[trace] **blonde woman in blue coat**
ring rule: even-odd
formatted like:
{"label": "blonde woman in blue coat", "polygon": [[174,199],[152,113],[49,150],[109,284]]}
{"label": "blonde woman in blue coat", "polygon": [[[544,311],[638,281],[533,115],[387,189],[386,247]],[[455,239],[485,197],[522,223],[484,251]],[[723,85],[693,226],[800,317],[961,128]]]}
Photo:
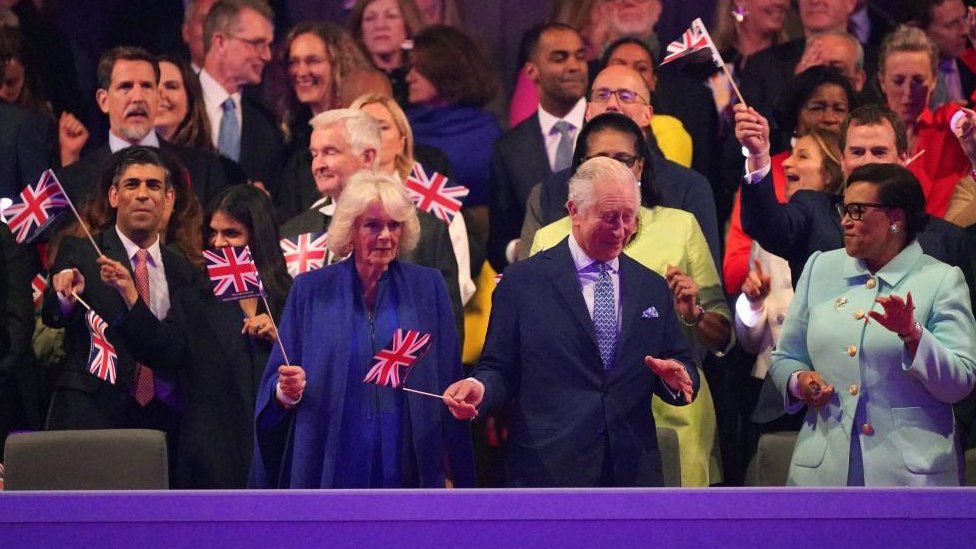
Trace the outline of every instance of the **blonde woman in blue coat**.
{"label": "blonde woman in blue coat", "polygon": [[870,164],[851,172],[841,210],[845,249],[811,255],[798,282],[777,349],[773,354],[772,376],[790,414],[807,405],[808,411],[791,459],[788,485],[959,486],[962,472],[951,404],[964,398],[972,390],[976,373],[976,326],[970,305],[969,292],[961,271],[923,254],[914,236],[925,225],[924,198],[919,182],[908,170],[896,165]]}

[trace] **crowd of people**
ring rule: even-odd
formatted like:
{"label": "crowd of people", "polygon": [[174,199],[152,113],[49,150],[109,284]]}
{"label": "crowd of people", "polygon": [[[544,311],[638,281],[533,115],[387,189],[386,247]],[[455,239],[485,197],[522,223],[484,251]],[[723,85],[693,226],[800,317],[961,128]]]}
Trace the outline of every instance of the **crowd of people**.
{"label": "crowd of people", "polygon": [[[552,0],[550,18],[525,31],[511,83],[498,78],[458,0],[356,0],[305,22],[282,18],[282,3],[259,0],[187,0],[179,37],[160,38],[158,51],[124,43],[101,51],[92,67],[73,63],[72,46],[41,0],[0,1],[0,196],[15,201],[50,168],[77,212],[63,215],[23,244],[0,222],[0,443],[12,431],[144,428],[165,432],[174,488],[290,488],[660,486],[664,481],[658,429],[675,432],[680,486],[738,485],[763,433],[798,431],[787,483],[805,486],[936,486],[962,483],[962,451],[976,445],[976,322],[972,316],[976,219],[976,68],[976,9],[959,0],[722,0],[701,2],[714,46],[663,65],[664,52],[693,40],[664,34],[659,22],[679,17],[665,0]],[[213,294],[205,265],[205,250],[248,246],[264,296],[224,302]],[[467,189],[458,212],[428,207],[409,188],[420,180]],[[91,371],[91,311],[106,322],[104,336],[117,354],[111,376]],[[286,239],[327,242],[317,268],[295,269],[286,258]],[[378,357],[393,364],[375,384]],[[94,103],[81,92],[91,81]]]}

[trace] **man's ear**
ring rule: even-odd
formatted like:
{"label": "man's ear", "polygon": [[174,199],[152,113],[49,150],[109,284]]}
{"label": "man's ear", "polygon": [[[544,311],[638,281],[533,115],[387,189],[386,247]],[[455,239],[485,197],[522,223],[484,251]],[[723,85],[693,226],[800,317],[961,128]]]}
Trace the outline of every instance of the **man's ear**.
{"label": "man's ear", "polygon": [[535,84],[538,84],[540,72],[539,68],[533,61],[528,61],[524,64],[523,68],[529,80]]}
{"label": "man's ear", "polygon": [[118,198],[118,190],[116,185],[110,185],[108,192],[108,196],[109,202],[112,208],[117,208],[119,203]]}
{"label": "man's ear", "polygon": [[96,92],[95,96],[96,102],[99,108],[103,113],[108,114],[109,111],[108,106],[108,91],[100,87]]}
{"label": "man's ear", "polygon": [[378,156],[376,149],[365,149],[362,154],[362,158],[364,162],[364,166],[372,168],[374,163]]}

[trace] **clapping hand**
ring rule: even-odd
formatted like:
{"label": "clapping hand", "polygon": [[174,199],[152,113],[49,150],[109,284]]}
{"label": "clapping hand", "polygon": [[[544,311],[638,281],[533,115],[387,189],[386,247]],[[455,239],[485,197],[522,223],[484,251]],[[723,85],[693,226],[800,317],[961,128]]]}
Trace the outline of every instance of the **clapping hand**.
{"label": "clapping hand", "polygon": [[699,288],[692,278],[684,273],[681,269],[673,265],[668,265],[665,275],[666,281],[673,295],[676,310],[681,317],[688,323],[694,322],[698,313],[697,306],[697,301],[699,293]]}
{"label": "clapping hand", "polygon": [[742,292],[751,303],[756,304],[763,302],[770,292],[770,275],[764,273],[762,263],[757,259],[753,259],[753,269],[748,274],[746,279],[741,288]]}
{"label": "clapping hand", "polygon": [[909,291],[905,300],[896,295],[889,295],[888,297],[878,296],[875,301],[883,306],[884,312],[869,311],[869,317],[901,337],[911,333],[915,326],[913,295]]}
{"label": "clapping hand", "polygon": [[645,364],[651,368],[653,372],[661,378],[672,391],[680,392],[684,397],[686,403],[691,403],[694,395],[693,383],[689,374],[684,365],[679,361],[672,359],[660,359],[650,356],[645,356]]}

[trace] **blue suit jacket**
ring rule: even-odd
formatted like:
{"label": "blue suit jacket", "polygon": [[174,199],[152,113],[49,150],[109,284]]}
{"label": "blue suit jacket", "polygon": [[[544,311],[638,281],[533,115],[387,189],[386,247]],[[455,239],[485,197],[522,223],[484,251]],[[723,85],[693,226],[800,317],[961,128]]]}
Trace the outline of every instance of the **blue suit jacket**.
{"label": "blue suit jacket", "polygon": [[[860,261],[847,256],[843,249],[812,255],[801,277],[773,358],[770,374],[791,413],[803,405],[786,397],[790,375],[797,370],[817,370],[837,391],[822,409],[809,409],[792,457],[788,483],[796,485],[845,485],[847,478],[852,431],[857,432],[862,455],[865,485],[959,485],[958,452],[954,432],[952,404],[969,394],[976,378],[976,329],[966,284],[959,270],[922,254],[921,246],[913,242],[873,276]],[[909,356],[898,336],[874,321],[865,322],[864,313],[883,310],[875,298],[894,294],[903,298],[911,291],[917,320],[924,326],[923,334],[914,358]]]}
{"label": "blue suit jacket", "polygon": [[643,360],[646,355],[676,359],[684,363],[698,393],[698,376],[674,312],[671,295],[663,278],[626,256],[620,255],[620,297],[622,305],[622,322],[614,368],[604,371],[590,318],[566,239],[558,245],[508,267],[493,296],[492,311],[482,357],[472,375],[487,387],[482,409],[497,408],[509,402],[513,404],[507,462],[507,483],[513,486],[601,486],[605,459],[611,459],[614,486],[660,486],[662,482],[660,457],[651,407],[652,392],[674,406],[684,404],[683,397],[674,398]]}

